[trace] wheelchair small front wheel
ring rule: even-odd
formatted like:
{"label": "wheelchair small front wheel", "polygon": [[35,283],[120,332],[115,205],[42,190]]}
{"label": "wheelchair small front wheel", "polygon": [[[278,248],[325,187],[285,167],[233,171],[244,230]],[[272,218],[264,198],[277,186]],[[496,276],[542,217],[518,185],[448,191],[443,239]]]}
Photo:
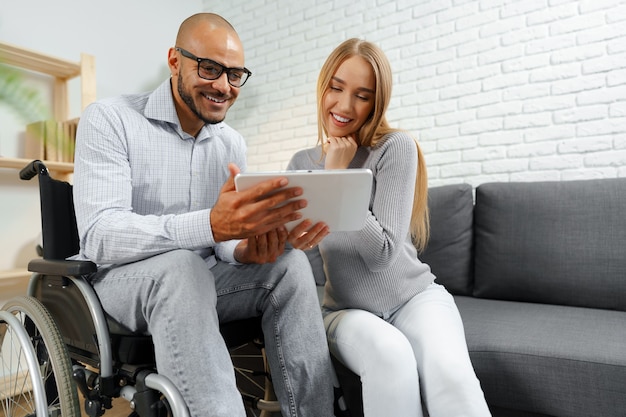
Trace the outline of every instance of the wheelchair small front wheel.
{"label": "wheelchair small front wheel", "polygon": [[[72,376],[72,365],[66,346],[54,321],[49,312],[41,302],[34,297],[20,296],[7,302],[2,309],[12,314],[21,324],[27,332],[36,356],[39,373],[42,378],[47,399],[48,416],[81,417],[79,401]],[[0,375],[4,375],[3,381],[21,387],[6,397],[0,393],[0,410],[7,416],[15,417],[41,415],[35,411],[35,400],[25,381],[36,373],[30,372],[24,361],[18,361],[22,353],[19,346],[12,345],[7,337],[11,338],[11,329],[3,323],[0,329]]]}

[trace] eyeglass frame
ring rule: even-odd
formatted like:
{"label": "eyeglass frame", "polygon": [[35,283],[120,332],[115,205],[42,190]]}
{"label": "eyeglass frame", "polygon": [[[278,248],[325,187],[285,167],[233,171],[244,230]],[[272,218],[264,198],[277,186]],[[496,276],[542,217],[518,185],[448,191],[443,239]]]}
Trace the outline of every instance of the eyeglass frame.
{"label": "eyeglass frame", "polygon": [[[218,80],[226,71],[228,83],[233,87],[238,88],[242,87],[252,75],[252,72],[248,69],[244,67],[227,67],[211,59],[207,58],[202,58],[198,57],[190,52],[180,47],[175,47],[175,50],[181,53],[181,55],[187,58],[197,61],[198,65],[197,69],[197,73],[200,78],[208,80]],[[207,62],[221,69],[221,70],[217,76],[213,78],[208,78],[201,75],[200,73],[201,63],[203,62]],[[230,75],[232,71],[242,71],[246,76],[242,83],[239,85],[235,85],[231,82]]]}

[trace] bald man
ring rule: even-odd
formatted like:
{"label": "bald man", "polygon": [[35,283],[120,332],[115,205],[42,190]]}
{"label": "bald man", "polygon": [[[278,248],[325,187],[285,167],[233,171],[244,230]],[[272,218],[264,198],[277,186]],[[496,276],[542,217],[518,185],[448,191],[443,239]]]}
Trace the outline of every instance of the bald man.
{"label": "bald man", "polygon": [[[234,28],[218,14],[202,13],[191,16],[181,24],[174,47],[170,48],[167,59],[172,76],[152,92],[101,100],[89,106],[80,118],[75,155],[74,196],[81,245],[78,257],[98,263],[98,271],[90,279],[107,314],[132,331],[152,334],[159,373],[168,377],[180,389],[192,416],[245,416],[242,400],[236,386],[232,362],[219,330],[219,323],[257,316],[261,316],[268,360],[283,416],[332,416],[332,372],[313,275],[304,252],[286,248],[287,232],[284,223],[299,219],[306,201],[297,199],[302,189],[286,187],[286,179],[273,179],[245,192],[235,192],[233,176],[246,168],[244,137],[222,121],[252,73],[245,67],[243,46]],[[329,231],[322,223],[310,227],[311,245],[317,244]],[[270,198],[258,197],[276,191]]]}

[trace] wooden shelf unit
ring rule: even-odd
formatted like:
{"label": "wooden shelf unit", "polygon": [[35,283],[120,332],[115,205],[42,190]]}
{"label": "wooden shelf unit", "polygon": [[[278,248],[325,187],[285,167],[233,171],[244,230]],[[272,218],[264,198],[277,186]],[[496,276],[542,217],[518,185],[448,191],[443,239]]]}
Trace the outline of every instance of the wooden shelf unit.
{"label": "wooden shelf unit", "polygon": [[53,117],[58,120],[67,120],[69,116],[68,81],[79,76],[81,80],[81,112],[88,105],[96,99],[96,86],[95,57],[81,52],[80,62],[68,61],[2,42],[0,42],[0,62],[12,66],[49,75],[54,77],[53,112]]}
{"label": "wooden shelf unit", "polygon": [[[75,62],[61,59],[6,43],[0,41],[0,62],[7,65],[42,73],[54,77],[53,105],[53,117],[57,120],[68,120],[69,114],[68,81],[80,76],[81,106],[81,111],[96,99],[96,86],[95,57],[85,53],[81,53],[80,62]],[[20,169],[30,161],[25,159],[0,157],[0,167]],[[48,161],[43,161],[51,170],[62,174],[66,174],[72,172],[72,164]]]}
{"label": "wooden shelf unit", "polygon": [[[65,60],[0,41],[0,63],[11,66],[48,75],[54,77],[52,115],[57,120],[68,120],[70,111],[68,81],[80,76],[81,112],[96,99],[96,84],[95,57],[89,54],[81,53],[79,62]],[[0,288],[6,291],[10,288],[17,288],[20,281],[26,282],[30,273],[25,269],[0,270]],[[44,161],[47,167],[57,178],[69,180],[73,171],[73,164],[66,162]],[[0,156],[0,168],[7,168],[20,170],[33,160],[24,158],[4,157]]]}

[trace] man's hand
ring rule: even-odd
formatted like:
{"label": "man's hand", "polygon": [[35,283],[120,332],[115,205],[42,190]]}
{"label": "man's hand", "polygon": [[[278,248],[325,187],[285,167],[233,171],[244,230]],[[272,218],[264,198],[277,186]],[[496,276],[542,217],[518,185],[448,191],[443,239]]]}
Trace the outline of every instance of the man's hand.
{"label": "man's hand", "polygon": [[250,237],[241,241],[236,248],[234,256],[237,261],[243,263],[254,263],[259,264],[275,262],[278,257],[284,252],[288,234],[285,227],[282,226],[265,234]]}
{"label": "man's hand", "polygon": [[235,239],[245,239],[264,235],[283,226],[287,222],[300,219],[302,215],[299,211],[306,206],[306,200],[300,199],[288,202],[289,200],[302,195],[302,189],[298,187],[287,187],[288,181],[285,177],[281,177],[265,181],[244,191],[237,192],[234,183],[234,178],[239,172],[239,168],[233,164],[229,164],[230,177],[222,187],[216,203],[210,212],[210,222],[215,241],[220,242]]}
{"label": "man's hand", "polygon": [[346,169],[354,157],[358,147],[356,140],[351,136],[346,137],[328,137],[324,146],[326,154],[325,163],[325,169]]}

